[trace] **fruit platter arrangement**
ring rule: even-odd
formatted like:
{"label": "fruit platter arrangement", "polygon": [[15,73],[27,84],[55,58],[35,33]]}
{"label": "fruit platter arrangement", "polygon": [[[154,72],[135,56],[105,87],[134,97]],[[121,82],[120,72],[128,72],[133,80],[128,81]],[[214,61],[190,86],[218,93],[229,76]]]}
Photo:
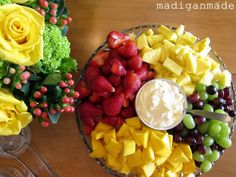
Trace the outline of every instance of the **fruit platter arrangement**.
{"label": "fruit platter arrangement", "polygon": [[[141,26],[129,29],[122,33],[113,31],[108,34],[106,42],[95,51],[89,60],[82,73],[76,89],[80,95],[76,111],[79,127],[84,141],[90,152],[89,156],[96,159],[100,165],[116,176],[161,177],[190,177],[210,171],[225,149],[229,148],[232,143],[231,138],[234,127],[235,108],[234,103],[235,94],[233,89],[231,73],[226,68],[222,61],[215,52],[211,50],[209,37],[201,40],[186,30],[183,24],[176,28],[159,25],[151,25],[149,26]],[[192,110],[201,110],[218,114],[227,114],[232,117],[230,123],[190,113]]]}
{"label": "fruit platter arrangement", "polygon": [[69,41],[66,36],[68,29],[68,25],[72,20],[66,7],[64,0],[1,0],[0,3],[0,84],[0,136],[19,135],[22,129],[26,127],[35,117],[43,127],[48,127],[49,125],[57,123],[62,112],[74,112],[74,103],[80,93],[74,91],[74,81],[71,72],[78,70],[76,60],[70,57],[71,50]]}

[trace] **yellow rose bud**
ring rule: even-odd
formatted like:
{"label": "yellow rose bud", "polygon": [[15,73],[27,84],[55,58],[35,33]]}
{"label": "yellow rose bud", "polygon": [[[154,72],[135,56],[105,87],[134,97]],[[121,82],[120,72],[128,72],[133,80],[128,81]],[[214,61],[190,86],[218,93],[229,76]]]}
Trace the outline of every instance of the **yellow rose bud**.
{"label": "yellow rose bud", "polygon": [[27,126],[32,120],[32,115],[28,112],[27,111],[27,107],[23,101],[18,100],[6,90],[2,89],[0,89],[0,136],[16,135],[20,133],[21,129]]}
{"label": "yellow rose bud", "polygon": [[[43,58],[43,43],[44,21],[44,17],[39,14],[38,12],[33,9],[28,7],[15,4],[8,4],[6,5],[0,6],[0,59],[8,61],[20,65],[30,66],[36,64],[39,60]],[[16,0],[22,2],[25,0]]]}

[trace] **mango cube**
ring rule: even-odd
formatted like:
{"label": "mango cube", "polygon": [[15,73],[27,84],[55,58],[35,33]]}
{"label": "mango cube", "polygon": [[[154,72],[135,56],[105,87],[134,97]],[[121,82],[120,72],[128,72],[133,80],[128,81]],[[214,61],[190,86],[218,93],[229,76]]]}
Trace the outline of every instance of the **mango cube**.
{"label": "mango cube", "polygon": [[108,144],[111,140],[112,139],[116,140],[116,131],[117,130],[113,129],[109,131],[104,134],[104,140],[105,144]]}
{"label": "mango cube", "polygon": [[173,73],[179,76],[181,73],[183,69],[182,67],[175,62],[169,58],[168,58],[164,61],[163,66]]}
{"label": "mango cube", "polygon": [[132,117],[134,118],[129,118],[125,120],[127,125],[134,127],[136,129],[141,129],[142,125],[139,117]]}
{"label": "mango cube", "polygon": [[92,152],[88,155],[93,158],[102,158],[106,156],[106,152],[102,143],[98,140],[96,140],[92,139],[92,146],[93,152]]}
{"label": "mango cube", "polygon": [[106,151],[107,151],[114,156],[115,156],[119,155],[117,154],[120,153],[122,149],[122,145],[117,141],[113,139],[111,139],[111,141],[106,145],[105,146]]}
{"label": "mango cube", "polygon": [[128,127],[126,123],[122,123],[124,124],[122,125],[117,133],[117,136],[118,138],[122,137],[126,137],[130,136],[129,125]]}
{"label": "mango cube", "polygon": [[165,163],[168,158],[168,156],[166,157],[167,156],[163,157],[165,156],[155,155],[156,156],[155,163],[157,166],[161,166],[164,162]]}
{"label": "mango cube", "polygon": [[167,27],[163,25],[162,25],[156,30],[161,34],[163,34],[165,38],[171,41],[176,41],[178,37],[176,33]]}
{"label": "mango cube", "polygon": [[135,140],[124,140],[124,154],[122,155],[127,156],[135,153],[136,149],[136,145],[134,141]]}
{"label": "mango cube", "polygon": [[94,131],[93,130],[91,134],[92,138],[95,138],[93,139],[98,140],[104,137],[104,136],[107,131],[95,130]]}
{"label": "mango cube", "polygon": [[170,170],[169,169],[166,173],[165,171],[165,177],[178,177],[178,175],[174,172]]}
{"label": "mango cube", "polygon": [[135,167],[143,165],[144,163],[143,157],[142,153],[140,149],[137,149],[135,153],[127,157],[127,165],[132,168]]}
{"label": "mango cube", "polygon": [[153,150],[149,145],[148,147],[143,149],[143,158],[145,162],[151,162],[155,160],[155,155]]}
{"label": "mango cube", "polygon": [[130,173],[131,169],[126,163],[125,166],[124,164],[120,170],[121,173],[124,174],[128,175]]}
{"label": "mango cube", "polygon": [[155,65],[156,65],[161,55],[161,49],[159,48],[157,49],[155,49],[149,50],[143,53],[142,57],[143,61],[144,61],[150,64]]}
{"label": "mango cube", "polygon": [[195,163],[193,159],[190,160],[190,161],[183,164],[183,172],[184,174],[188,173],[192,173],[196,172],[196,167]]}
{"label": "mango cube", "polygon": [[149,132],[147,131],[136,131],[133,133],[133,137],[135,141],[138,146],[144,146],[142,147],[147,148],[149,137]]}
{"label": "mango cube", "polygon": [[103,123],[100,121],[97,125],[95,129],[96,130],[100,131],[101,130],[105,130],[103,131],[108,130],[114,129],[113,128],[113,127],[107,124]]}
{"label": "mango cube", "polygon": [[150,177],[154,172],[156,168],[155,164],[151,162],[147,164],[146,164],[141,167],[142,169],[142,171],[145,177]]}
{"label": "mango cube", "polygon": [[173,152],[170,157],[169,157],[167,161],[170,163],[177,162],[184,163],[189,161],[188,157],[187,157],[181,149],[182,148],[179,147],[175,148]]}

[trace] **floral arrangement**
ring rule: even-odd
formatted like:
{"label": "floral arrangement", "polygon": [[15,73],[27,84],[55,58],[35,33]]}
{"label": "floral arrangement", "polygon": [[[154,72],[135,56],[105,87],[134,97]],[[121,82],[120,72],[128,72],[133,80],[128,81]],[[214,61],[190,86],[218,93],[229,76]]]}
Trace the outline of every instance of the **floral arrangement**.
{"label": "floral arrangement", "polygon": [[76,71],[77,67],[76,60],[70,57],[70,43],[66,36],[68,29],[68,24],[73,20],[68,15],[68,11],[63,0],[0,0],[0,79],[0,136],[16,135],[20,133],[21,129],[27,126],[35,116],[39,120],[40,124],[44,127],[57,123],[62,112],[74,112],[74,105],[75,99],[79,97],[79,93],[74,90],[74,83],[71,72]]}

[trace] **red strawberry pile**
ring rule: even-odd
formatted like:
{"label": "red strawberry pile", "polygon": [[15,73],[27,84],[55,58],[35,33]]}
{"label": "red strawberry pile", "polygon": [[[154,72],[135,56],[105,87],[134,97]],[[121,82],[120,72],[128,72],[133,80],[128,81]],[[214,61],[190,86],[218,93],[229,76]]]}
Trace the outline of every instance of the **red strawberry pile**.
{"label": "red strawberry pile", "polygon": [[109,50],[104,50],[97,53],[89,63],[85,71],[84,76],[79,82],[76,89],[80,94],[81,102],[77,110],[81,120],[85,123],[84,132],[89,135],[99,121],[103,122],[118,128],[122,125],[124,119],[136,116],[136,113],[134,107],[134,102],[135,96],[140,87],[154,76],[154,72],[149,69],[149,64],[143,63],[139,54],[135,43],[131,41],[128,35],[114,31],[108,34],[107,39]]}

